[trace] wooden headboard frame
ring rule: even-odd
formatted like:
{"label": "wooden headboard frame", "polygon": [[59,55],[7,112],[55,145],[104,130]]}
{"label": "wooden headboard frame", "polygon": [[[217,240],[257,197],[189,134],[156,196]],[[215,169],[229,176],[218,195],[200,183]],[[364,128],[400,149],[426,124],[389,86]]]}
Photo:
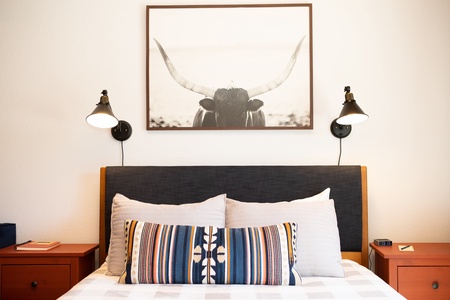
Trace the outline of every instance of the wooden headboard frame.
{"label": "wooden headboard frame", "polygon": [[112,199],[116,193],[120,193],[130,198],[146,202],[174,204],[198,202],[225,192],[231,198],[242,201],[253,202],[274,202],[305,198],[321,192],[328,187],[332,188],[330,198],[334,198],[340,234],[342,257],[353,260],[368,267],[368,247],[367,168],[363,166],[175,166],[171,167],[149,166],[137,167],[102,167],[100,171],[100,231],[99,262],[103,263],[106,257],[110,234],[110,222]]}

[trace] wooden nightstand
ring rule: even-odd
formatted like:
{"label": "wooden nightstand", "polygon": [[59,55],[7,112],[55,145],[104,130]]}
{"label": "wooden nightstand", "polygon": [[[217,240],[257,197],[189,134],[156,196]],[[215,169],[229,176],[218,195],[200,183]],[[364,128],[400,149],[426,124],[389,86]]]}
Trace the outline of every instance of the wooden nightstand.
{"label": "wooden nightstand", "polygon": [[61,244],[60,246],[46,251],[21,251],[15,250],[13,246],[0,249],[0,300],[19,299],[56,299],[85,277],[95,269],[95,250],[99,246],[96,244]]}
{"label": "wooden nightstand", "polygon": [[[419,299],[450,299],[450,243],[395,243],[391,246],[378,246],[373,243],[369,244],[375,251],[375,273],[405,297],[410,300]],[[415,251],[400,251],[398,245],[412,245]]]}

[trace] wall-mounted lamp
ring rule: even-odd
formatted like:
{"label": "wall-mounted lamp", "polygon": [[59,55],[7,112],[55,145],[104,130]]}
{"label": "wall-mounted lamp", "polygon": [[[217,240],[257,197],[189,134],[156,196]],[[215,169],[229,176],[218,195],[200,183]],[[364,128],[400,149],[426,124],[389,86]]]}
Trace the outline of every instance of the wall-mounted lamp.
{"label": "wall-mounted lamp", "polygon": [[132,133],[132,129],[131,125],[127,122],[122,120],[118,120],[114,115],[111,107],[109,101],[107,90],[103,90],[100,99],[100,101],[92,113],[86,117],[86,122],[95,127],[104,128],[111,128],[111,133],[113,137],[117,140],[122,142],[126,140],[130,137]]}
{"label": "wall-mounted lamp", "polygon": [[350,91],[350,86],[346,86],[344,89],[345,95],[345,102],[343,103],[343,107],[339,117],[333,121],[330,127],[332,134],[336,137],[341,139],[347,137],[350,133],[352,128],[351,124],[356,124],[364,121],[368,119],[368,115],[364,113],[362,109],[358,105],[355,100],[352,93]]}

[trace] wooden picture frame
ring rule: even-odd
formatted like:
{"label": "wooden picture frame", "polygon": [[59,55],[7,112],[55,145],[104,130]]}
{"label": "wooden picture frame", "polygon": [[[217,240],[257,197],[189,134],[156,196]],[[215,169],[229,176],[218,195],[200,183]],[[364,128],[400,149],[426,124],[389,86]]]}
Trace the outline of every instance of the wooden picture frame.
{"label": "wooden picture frame", "polygon": [[313,105],[312,4],[232,4],[228,5],[147,5],[146,42],[146,98],[147,130],[257,129],[313,129]]}

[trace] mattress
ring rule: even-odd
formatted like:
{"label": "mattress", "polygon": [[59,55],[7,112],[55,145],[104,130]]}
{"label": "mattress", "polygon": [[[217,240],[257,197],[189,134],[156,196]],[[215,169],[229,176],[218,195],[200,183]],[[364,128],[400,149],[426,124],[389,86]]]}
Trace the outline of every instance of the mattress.
{"label": "mattress", "polygon": [[204,299],[225,300],[244,299],[248,300],[253,299],[342,299],[369,299],[373,300],[382,299],[405,299],[391,287],[369,270],[353,261],[344,259],[342,265],[345,271],[345,278],[321,277],[303,277],[303,286],[272,286],[250,285],[190,285],[184,284],[172,285],[150,284],[137,284],[127,285],[117,283],[119,276],[109,276],[105,275],[107,268],[106,263],[75,286],[60,298],[61,300],[110,299],[191,299],[195,300]]}

